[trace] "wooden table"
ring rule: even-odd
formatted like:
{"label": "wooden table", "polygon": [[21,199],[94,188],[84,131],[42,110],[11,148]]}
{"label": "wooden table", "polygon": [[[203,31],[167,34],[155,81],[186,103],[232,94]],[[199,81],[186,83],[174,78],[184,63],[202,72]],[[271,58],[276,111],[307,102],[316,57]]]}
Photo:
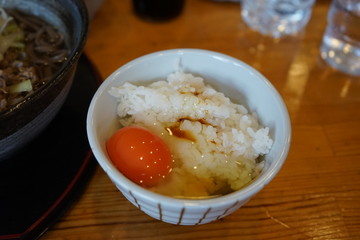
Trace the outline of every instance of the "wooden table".
{"label": "wooden table", "polygon": [[82,195],[58,222],[41,239],[82,239],[86,240],[99,239],[281,239],[287,240],[298,239],[360,239],[360,78],[349,76],[334,70],[325,64],[319,55],[319,48],[326,23],[326,15],[330,2],[318,0],[314,8],[311,20],[304,31],[296,36],[277,40],[262,36],[248,29],[244,24],[240,15],[240,7],[238,3],[222,3],[205,0],[187,0],[185,8],[181,16],[172,21],[162,23],[146,22],[133,15],[131,0],[106,0],[93,19],[85,52],[97,67],[103,78],[125,63],[142,55],[155,51],[173,48],[199,48],[213,50],[230,55],[248,63],[265,75],[273,84],[284,98],[291,116],[293,135],[291,148],[287,161],[276,178],[248,203],[233,214],[213,223],[197,226],[178,226],[160,222],[144,214],[125,199],[99,167]]}

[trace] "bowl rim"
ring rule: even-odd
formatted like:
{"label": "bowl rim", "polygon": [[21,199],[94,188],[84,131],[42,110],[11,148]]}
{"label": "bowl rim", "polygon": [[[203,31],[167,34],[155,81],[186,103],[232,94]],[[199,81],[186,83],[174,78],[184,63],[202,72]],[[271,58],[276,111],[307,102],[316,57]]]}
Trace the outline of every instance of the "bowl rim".
{"label": "bowl rim", "polygon": [[11,106],[0,113],[0,120],[6,118],[15,114],[20,111],[24,107],[31,105],[31,103],[35,101],[45,94],[46,89],[48,89],[52,86],[58,83],[65,75],[69,73],[80,57],[85,46],[87,40],[89,28],[89,18],[87,8],[83,1],[69,0],[72,4],[78,11],[82,20],[83,20],[81,26],[80,38],[78,43],[75,47],[73,52],[69,55],[68,59],[62,67],[57,71],[56,75],[49,80],[36,91],[35,91],[16,104]]}
{"label": "bowl rim", "polygon": [[[175,49],[163,50],[147,54],[130,61],[121,66],[106,78],[95,93],[88,109],[86,124],[88,139],[93,153],[97,161],[110,178],[117,185],[121,185],[130,192],[136,192],[149,202],[162,202],[170,206],[185,206],[191,208],[205,207],[211,205],[225,205],[229,202],[237,202],[248,199],[257,193],[275,177],[280,170],[286,159],[290,148],[291,138],[292,133],[289,114],[286,106],[282,98],[271,82],[255,69],[238,59],[228,55],[210,50],[191,48],[177,48]],[[120,72],[138,63],[147,59],[161,55],[175,54],[174,55],[192,54],[192,53],[208,55],[240,65],[248,70],[261,79],[263,83],[267,86],[281,107],[281,111],[284,124],[283,138],[285,139],[283,148],[278,157],[265,173],[259,176],[248,185],[243,188],[228,194],[217,197],[206,199],[196,199],[176,198],[156,193],[149,190],[138,185],[127,178],[118,170],[112,165],[110,160],[97,148],[100,144],[94,133],[94,127],[92,124],[92,118],[98,97],[102,94],[115,79],[115,76]]]}

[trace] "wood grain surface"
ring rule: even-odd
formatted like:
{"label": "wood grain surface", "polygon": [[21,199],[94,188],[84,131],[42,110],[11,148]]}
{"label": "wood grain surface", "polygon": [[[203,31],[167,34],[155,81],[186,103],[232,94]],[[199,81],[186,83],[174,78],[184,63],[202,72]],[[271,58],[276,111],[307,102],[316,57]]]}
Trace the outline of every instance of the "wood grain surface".
{"label": "wood grain surface", "polygon": [[125,199],[99,167],[82,195],[65,214],[41,239],[47,240],[64,239],[70,240],[115,239],[256,239],[268,240],[272,239],[289,240],[297,239],[336,240],[360,239],[360,78],[343,74],[329,67],[320,57],[319,48],[326,25],[326,16],[330,1],[318,0],[314,7],[312,17],[305,29],[297,35],[277,40],[263,36],[247,28],[240,17],[240,4],[232,2],[217,2],[206,0],[187,0],[184,10],[179,17],[171,21],[160,23],[144,21],[134,14],[130,0],[106,0],[93,19],[85,52],[97,67],[104,79],[116,69],[127,62],[145,54],[160,50],[175,48],[199,48],[212,50],[227,54],[246,62],[258,70],[271,81],[285,100],[291,117],[293,133],[291,148],[287,161],[275,179],[242,208],[221,220],[208,224],[197,226],[178,226],[160,222],[144,214]]}

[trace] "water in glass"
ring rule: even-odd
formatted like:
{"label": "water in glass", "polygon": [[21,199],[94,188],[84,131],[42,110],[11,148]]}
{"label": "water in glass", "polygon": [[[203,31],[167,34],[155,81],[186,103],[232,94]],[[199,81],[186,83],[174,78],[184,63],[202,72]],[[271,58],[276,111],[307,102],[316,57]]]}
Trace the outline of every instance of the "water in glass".
{"label": "water in glass", "polygon": [[360,22],[360,0],[334,0],[328,14],[328,24],[323,38],[323,42],[321,48],[321,56],[328,64],[337,69],[346,73],[359,76],[360,74],[360,28],[359,30]]}
{"label": "water in glass", "polygon": [[269,35],[276,38],[297,33],[299,31],[307,24],[311,16],[312,8],[314,0],[242,0],[242,9],[241,13],[244,21],[251,28],[265,35]]}

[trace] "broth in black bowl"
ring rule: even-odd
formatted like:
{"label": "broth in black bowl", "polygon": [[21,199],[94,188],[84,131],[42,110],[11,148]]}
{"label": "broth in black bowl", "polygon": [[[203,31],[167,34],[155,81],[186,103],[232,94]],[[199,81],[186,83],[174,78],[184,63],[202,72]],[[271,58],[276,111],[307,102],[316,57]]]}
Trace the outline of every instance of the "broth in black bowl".
{"label": "broth in black bowl", "polygon": [[[0,0],[0,8],[7,11],[1,14],[13,15],[14,21],[20,28],[24,28],[24,41],[29,38],[40,45],[31,45],[31,42],[23,42],[23,46],[18,47],[25,53],[19,53],[19,58],[32,56],[31,65],[32,70],[24,74],[18,72],[17,67],[14,67],[14,75],[27,76],[32,76],[35,80],[26,81],[18,87],[15,82],[15,91],[21,91],[20,97],[4,101],[9,101],[0,113],[0,161],[11,158],[37,136],[44,131],[49,124],[56,116],[66,99],[72,85],[78,62],[86,43],[89,24],[87,9],[83,1],[73,0]],[[39,21],[41,27],[33,33],[26,34],[36,29]],[[32,20],[21,20],[29,15]],[[49,50],[57,45],[53,52]],[[6,85],[5,89],[10,90]],[[0,22],[1,26],[5,24]],[[4,69],[3,65],[0,69]]]}
{"label": "broth in black bowl", "polygon": [[11,10],[0,8],[0,89],[0,112],[17,103],[24,99],[25,97],[38,89],[49,80],[50,80],[66,61],[69,55],[69,51],[64,39],[64,33],[60,32],[58,29],[42,19],[17,10]]}

